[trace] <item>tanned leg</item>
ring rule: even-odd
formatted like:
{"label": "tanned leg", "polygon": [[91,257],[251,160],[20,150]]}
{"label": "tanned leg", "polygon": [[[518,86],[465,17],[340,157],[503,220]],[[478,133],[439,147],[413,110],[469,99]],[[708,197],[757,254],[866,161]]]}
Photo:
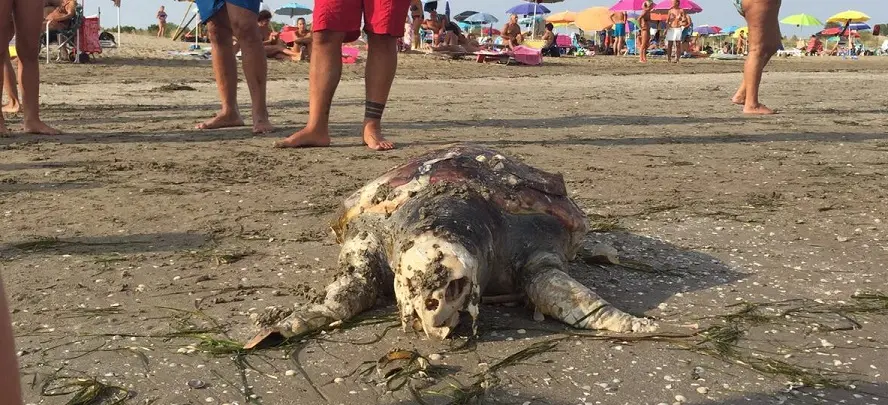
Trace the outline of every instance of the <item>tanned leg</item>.
{"label": "tanned leg", "polygon": [[[22,101],[24,116],[24,129],[25,133],[55,135],[61,132],[42,122],[39,117],[39,63],[38,59],[40,46],[39,41],[43,18],[43,6],[41,2],[30,0],[14,0],[13,9],[16,31],[16,48],[20,64],[19,76],[22,87]],[[3,51],[4,55],[8,53],[8,49]]]}
{"label": "tanned leg", "polygon": [[226,3],[208,22],[208,34],[210,39],[212,52],[212,63],[218,91],[221,101],[221,110],[216,116],[196,126],[199,129],[213,129],[243,126],[244,122],[239,112],[236,99],[237,91],[237,67],[235,55],[233,48],[233,34],[228,11],[230,6]]}
{"label": "tanned leg", "polygon": [[226,6],[235,36],[241,46],[244,73],[250,94],[252,103],[253,134],[261,134],[270,132],[275,128],[269,123],[267,104],[267,59],[263,48],[260,31],[256,22],[258,16],[251,11],[228,3]]}
{"label": "tanned leg", "polygon": [[312,34],[312,54],[310,60],[309,83],[309,117],[306,127],[285,139],[275,142],[274,146],[280,148],[295,147],[330,146],[329,125],[329,114],[333,98],[341,77],[342,68],[341,49],[346,32],[319,31]]}
{"label": "tanned leg", "polygon": [[9,102],[2,106],[2,112],[7,113],[16,113],[20,111],[21,107],[18,94],[16,73],[9,58],[7,54],[2,63],[3,65],[3,74],[2,85],[3,93],[7,95]]}
{"label": "tanned leg", "polygon": [[781,0],[743,0],[743,9],[749,28],[747,43],[748,53],[744,68],[744,76],[737,94],[732,98],[732,102],[739,104],[744,103],[744,114],[774,114],[773,110],[760,103],[758,95],[763,70],[772,56],[776,53],[779,46],[780,34],[778,16],[781,4]]}
{"label": "tanned leg", "polygon": [[369,148],[380,151],[393,149],[395,145],[382,136],[381,119],[395,75],[397,66],[397,38],[389,35],[368,34],[368,56],[365,70],[366,104],[365,119],[363,125],[363,139]]}
{"label": "tanned leg", "polygon": [[[0,21],[4,21],[4,23],[0,25],[0,41],[6,41],[2,43],[8,43],[9,39],[12,35],[13,24],[9,24],[12,20],[11,16],[12,12],[12,0],[0,0]],[[9,59],[8,50],[8,46],[0,47],[0,61],[6,61]],[[2,113],[0,113],[0,135],[8,134],[8,130],[5,124],[5,120]],[[0,74],[0,89],[4,89],[5,82],[4,78],[5,74]]]}

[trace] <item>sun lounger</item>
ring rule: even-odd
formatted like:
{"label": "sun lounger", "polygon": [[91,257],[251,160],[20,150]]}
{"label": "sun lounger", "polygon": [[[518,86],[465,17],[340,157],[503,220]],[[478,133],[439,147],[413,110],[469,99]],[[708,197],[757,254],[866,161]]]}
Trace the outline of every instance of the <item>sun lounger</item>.
{"label": "sun lounger", "polygon": [[476,60],[478,63],[491,62],[508,63],[512,56],[510,52],[504,51],[499,51],[484,50],[473,53],[476,55]]}
{"label": "sun lounger", "polygon": [[513,51],[513,56],[515,60],[519,63],[526,65],[536,66],[542,64],[542,54],[540,50],[532,48],[525,46],[516,46]]}

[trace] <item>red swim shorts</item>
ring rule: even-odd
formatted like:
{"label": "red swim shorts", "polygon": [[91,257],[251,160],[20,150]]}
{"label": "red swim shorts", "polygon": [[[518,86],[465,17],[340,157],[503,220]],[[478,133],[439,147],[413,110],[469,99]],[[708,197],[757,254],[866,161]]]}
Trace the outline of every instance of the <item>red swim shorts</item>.
{"label": "red swim shorts", "polygon": [[316,0],[313,15],[312,28],[314,32],[327,30],[346,33],[345,43],[357,40],[360,36],[362,16],[365,24],[364,30],[369,33],[399,37],[403,37],[405,33],[405,22],[411,0]]}

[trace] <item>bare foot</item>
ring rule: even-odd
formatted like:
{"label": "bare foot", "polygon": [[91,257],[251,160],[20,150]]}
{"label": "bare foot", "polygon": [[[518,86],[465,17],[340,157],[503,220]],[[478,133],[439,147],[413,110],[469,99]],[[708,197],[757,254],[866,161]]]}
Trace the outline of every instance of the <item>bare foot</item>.
{"label": "bare foot", "polygon": [[732,97],[731,102],[734,104],[741,105],[745,105],[745,97],[743,97],[735,95],[735,96]]}
{"label": "bare foot", "polygon": [[363,131],[363,139],[369,148],[378,151],[382,151],[394,149],[395,145],[383,137],[381,130],[380,121],[365,121]]}
{"label": "bare foot", "polygon": [[315,131],[305,128],[282,140],[277,141],[273,144],[275,148],[288,148],[311,147],[325,147],[330,145],[331,141],[327,131]]}
{"label": "bare foot", "polygon": [[762,104],[758,104],[754,106],[745,106],[743,112],[744,114],[759,115],[765,115],[776,114],[773,110]]}
{"label": "bare foot", "polygon": [[216,129],[223,128],[244,126],[244,120],[237,114],[225,114],[219,113],[218,115],[196,126],[197,129]]}
{"label": "bare foot", "polygon": [[18,113],[21,109],[21,108],[20,104],[16,103],[15,104],[11,103],[7,103],[2,106],[2,112],[5,113]]}
{"label": "bare foot", "polygon": [[271,132],[275,129],[268,119],[263,119],[261,120],[255,120],[253,124],[253,128],[252,133],[257,135],[260,134],[265,134]]}
{"label": "bare foot", "polygon": [[25,122],[23,126],[24,128],[24,132],[30,134],[53,135],[57,135],[61,134],[61,131],[51,127],[41,121],[38,120],[33,122]]}

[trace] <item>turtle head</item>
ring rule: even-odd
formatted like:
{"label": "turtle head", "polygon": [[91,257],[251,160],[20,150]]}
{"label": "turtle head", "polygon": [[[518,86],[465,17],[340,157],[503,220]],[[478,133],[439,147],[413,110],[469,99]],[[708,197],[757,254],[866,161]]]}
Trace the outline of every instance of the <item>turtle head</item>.
{"label": "turtle head", "polygon": [[480,292],[477,281],[478,269],[478,261],[466,248],[430,235],[422,235],[413,241],[401,254],[398,267],[395,273],[395,292],[399,307],[403,327],[425,332],[427,336],[444,340],[459,323],[460,311],[468,310],[473,316],[477,316],[477,303]]}

